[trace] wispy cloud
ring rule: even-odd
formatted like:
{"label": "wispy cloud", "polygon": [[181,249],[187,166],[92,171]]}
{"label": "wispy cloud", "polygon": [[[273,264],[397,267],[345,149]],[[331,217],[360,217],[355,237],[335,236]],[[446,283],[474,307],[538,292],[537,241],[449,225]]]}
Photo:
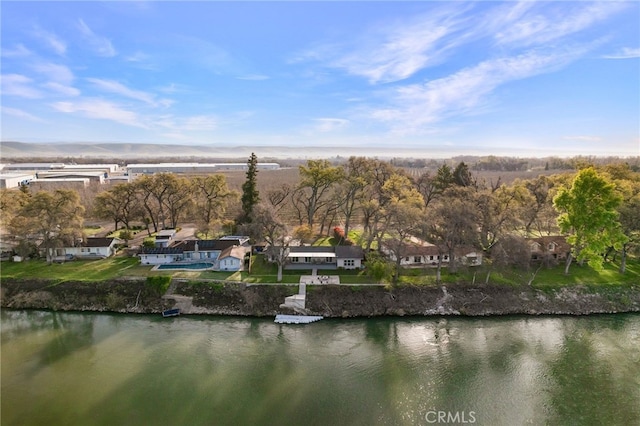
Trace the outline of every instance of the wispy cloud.
{"label": "wispy cloud", "polygon": [[14,96],[31,99],[41,98],[43,96],[41,92],[32,86],[33,81],[31,78],[18,74],[7,74],[0,77],[2,96]]}
{"label": "wispy cloud", "polygon": [[44,76],[48,79],[56,82],[64,84],[68,84],[72,82],[75,77],[73,73],[67,66],[53,63],[47,63],[41,62],[33,65],[33,69]]}
{"label": "wispy cloud", "polygon": [[2,105],[2,113],[18,118],[34,122],[38,122],[42,123],[44,120],[20,109],[7,107]]}
{"label": "wispy cloud", "polygon": [[78,23],[78,27],[80,31],[88,42],[90,47],[100,56],[107,57],[112,57],[116,55],[116,50],[113,46],[110,40],[102,36],[96,35],[82,19],[79,19]]}
{"label": "wispy cloud", "polygon": [[170,115],[165,115],[154,120],[154,125],[159,126],[171,131],[168,133],[175,135],[183,134],[180,132],[188,132],[209,131],[218,128],[219,120],[217,116],[213,115],[202,115],[183,117],[177,117]]}
{"label": "wispy cloud", "polygon": [[576,47],[545,53],[531,51],[516,56],[487,60],[446,77],[430,81],[425,84],[406,85],[390,92],[391,107],[371,110],[371,116],[376,119],[391,123],[393,129],[400,133],[414,133],[422,131],[424,127],[451,116],[471,113],[481,107],[484,100],[499,87],[509,82],[556,70],[571,62],[585,53],[587,47]]}
{"label": "wispy cloud", "polygon": [[18,44],[13,48],[2,48],[1,52],[1,56],[7,58],[24,57],[29,56],[33,53],[22,44]]}
{"label": "wispy cloud", "polygon": [[56,54],[61,55],[65,55],[67,48],[66,43],[56,35],[41,28],[36,26],[31,33],[33,37],[37,38],[45,44],[49,48],[53,50]]}
{"label": "wispy cloud", "polygon": [[627,59],[640,58],[640,48],[632,48],[627,47],[620,49],[612,54],[604,55],[603,58],[610,59]]}
{"label": "wispy cloud", "polygon": [[245,75],[237,77],[236,78],[240,80],[259,81],[267,80],[271,77],[265,75],[257,74],[248,74],[250,75]]}
{"label": "wispy cloud", "polygon": [[313,120],[316,124],[313,129],[318,132],[330,132],[342,129],[346,127],[351,122],[347,119],[333,118],[318,118]]}
{"label": "wispy cloud", "polygon": [[516,44],[522,46],[533,46],[551,42],[586,29],[620,11],[627,7],[623,2],[561,2],[557,3],[551,2],[537,3],[528,1],[514,5],[512,11],[515,12],[502,22],[503,26],[495,35],[495,40],[500,44]]}
{"label": "wispy cloud", "polygon": [[50,105],[56,110],[65,113],[78,113],[83,116],[88,118],[108,120],[135,127],[144,128],[148,127],[141,121],[139,116],[135,112],[123,109],[116,104],[101,99],[89,98],[85,98],[74,102],[57,102]]}
{"label": "wispy cloud", "polygon": [[562,138],[565,140],[573,141],[588,142],[600,142],[603,140],[601,137],[589,135],[578,135],[574,136],[566,136]]}
{"label": "wispy cloud", "polygon": [[87,80],[95,85],[95,86],[104,91],[117,94],[125,97],[143,102],[154,107],[159,106],[167,107],[171,105],[172,101],[165,99],[156,100],[156,96],[154,94],[143,91],[132,89],[116,81],[94,78],[87,78]]}
{"label": "wispy cloud", "polygon": [[42,86],[57,93],[66,96],[71,97],[75,97],[80,95],[80,90],[74,87],[56,82],[47,82]]}
{"label": "wispy cloud", "polygon": [[409,22],[403,22],[377,29],[368,31],[350,44],[338,42],[320,45],[306,51],[295,58],[293,62],[306,61],[320,61],[326,66],[345,70],[349,74],[364,77],[372,84],[393,82],[405,79],[422,69],[440,64],[445,61],[451,49],[463,43],[468,39],[469,33],[469,18],[463,15],[469,6],[458,3],[444,7],[413,19]]}

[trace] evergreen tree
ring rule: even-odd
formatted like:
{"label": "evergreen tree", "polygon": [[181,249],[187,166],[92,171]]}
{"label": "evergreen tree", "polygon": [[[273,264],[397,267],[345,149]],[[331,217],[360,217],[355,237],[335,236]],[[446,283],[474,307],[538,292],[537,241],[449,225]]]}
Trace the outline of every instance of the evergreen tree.
{"label": "evergreen tree", "polygon": [[242,187],[242,195],[241,199],[243,215],[240,221],[242,223],[247,223],[251,222],[251,219],[254,208],[259,202],[259,192],[257,188],[257,168],[258,160],[256,155],[253,152],[247,162],[248,168],[246,175],[246,180]]}

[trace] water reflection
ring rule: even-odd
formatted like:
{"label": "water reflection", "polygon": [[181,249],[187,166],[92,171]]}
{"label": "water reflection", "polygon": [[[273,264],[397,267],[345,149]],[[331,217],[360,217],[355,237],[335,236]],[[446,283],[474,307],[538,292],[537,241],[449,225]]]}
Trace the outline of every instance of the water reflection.
{"label": "water reflection", "polygon": [[199,317],[170,320],[147,316],[99,315],[4,310],[2,314],[2,424],[132,425],[166,423],[197,425],[226,424],[299,424],[402,425],[427,424],[426,414],[436,410],[475,418],[476,424],[499,425],[530,424],[640,424],[640,315],[622,315],[578,318],[560,317],[534,318],[521,317],[486,319],[430,318],[346,320],[326,320],[307,326],[278,325],[263,319]]}

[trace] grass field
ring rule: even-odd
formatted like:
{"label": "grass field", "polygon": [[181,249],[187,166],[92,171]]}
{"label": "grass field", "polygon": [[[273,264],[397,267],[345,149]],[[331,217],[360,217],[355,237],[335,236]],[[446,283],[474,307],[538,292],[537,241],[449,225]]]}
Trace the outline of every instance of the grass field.
{"label": "grass field", "polygon": [[[263,255],[253,256],[251,272],[175,271],[152,271],[151,265],[140,265],[137,258],[119,256],[102,260],[71,261],[61,264],[48,264],[41,260],[31,260],[19,263],[3,262],[0,266],[0,278],[28,278],[49,279],[59,281],[97,281],[123,277],[142,277],[158,275],[170,275],[175,278],[221,280],[237,281],[249,283],[276,283],[278,266],[265,262]],[[596,271],[587,266],[572,265],[569,275],[564,275],[564,265],[559,265],[552,268],[540,268],[532,282],[533,288],[550,289],[573,285],[602,286],[623,286],[640,285],[640,259],[630,258],[627,264],[627,271],[624,275],[618,272],[619,263],[607,262],[603,271]],[[527,284],[535,270],[526,271],[513,269],[492,270],[486,265],[473,268],[461,268],[458,273],[452,274],[445,268],[442,269],[442,283],[457,283],[494,284],[514,286]],[[436,269],[404,269],[400,277],[399,285],[436,285]],[[320,273],[326,275],[340,275],[340,283],[357,284],[370,284],[372,280],[364,271],[352,270],[325,270]],[[311,275],[311,270],[300,270],[290,271],[284,270],[282,283],[298,283],[301,275]]]}

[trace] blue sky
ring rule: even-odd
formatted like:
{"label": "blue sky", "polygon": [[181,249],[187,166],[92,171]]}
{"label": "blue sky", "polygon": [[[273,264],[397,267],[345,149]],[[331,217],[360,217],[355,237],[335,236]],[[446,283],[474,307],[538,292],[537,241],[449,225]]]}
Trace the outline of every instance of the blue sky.
{"label": "blue sky", "polygon": [[421,149],[436,156],[464,154],[526,155],[640,155],[640,2],[525,1],[303,2],[144,2],[61,2],[1,1],[2,140],[167,143],[228,146],[347,146]]}

